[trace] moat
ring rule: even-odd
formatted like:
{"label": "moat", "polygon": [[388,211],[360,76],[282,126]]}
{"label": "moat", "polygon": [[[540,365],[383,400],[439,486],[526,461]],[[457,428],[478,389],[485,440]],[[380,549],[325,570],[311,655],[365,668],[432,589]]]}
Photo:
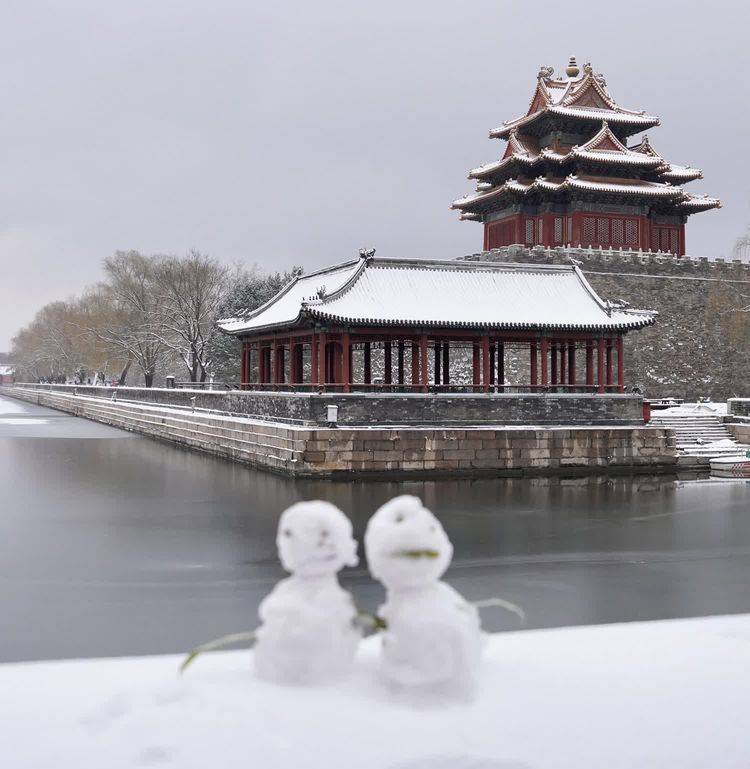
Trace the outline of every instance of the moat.
{"label": "moat", "polygon": [[[524,607],[531,628],[750,611],[750,483],[677,480],[662,478],[496,479],[415,482],[331,482],[289,479],[188,451],[82,419],[0,396],[0,614],[3,618],[0,661],[181,651],[202,640],[254,626],[258,602],[280,575],[273,539],[278,513],[294,500],[320,497],[332,501],[352,516],[358,539],[373,509],[396,493],[416,493],[439,515],[455,545],[455,559],[447,577],[468,598],[504,597]],[[344,572],[344,580],[363,606],[374,608],[382,596],[361,567]],[[484,622],[491,630],[519,628],[515,615],[487,614]]]}

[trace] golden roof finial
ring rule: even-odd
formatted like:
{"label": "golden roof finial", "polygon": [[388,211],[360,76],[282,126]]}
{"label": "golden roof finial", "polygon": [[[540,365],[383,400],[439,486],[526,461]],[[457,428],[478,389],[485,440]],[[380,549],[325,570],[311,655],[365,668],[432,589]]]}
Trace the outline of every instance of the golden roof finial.
{"label": "golden roof finial", "polygon": [[571,56],[568,65],[566,69],[566,73],[569,78],[574,78],[578,76],[580,72],[579,68],[577,64],[575,56]]}

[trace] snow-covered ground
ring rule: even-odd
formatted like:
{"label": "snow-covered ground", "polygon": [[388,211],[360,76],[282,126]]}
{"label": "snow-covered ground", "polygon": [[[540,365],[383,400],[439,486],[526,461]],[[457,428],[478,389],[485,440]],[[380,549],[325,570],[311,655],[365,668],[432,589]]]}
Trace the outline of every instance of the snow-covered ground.
{"label": "snow-covered ground", "polygon": [[363,643],[354,678],[329,688],[292,688],[261,682],[251,674],[251,652],[215,653],[198,659],[182,679],[177,674],[178,656],[0,665],[0,766],[16,769],[150,767],[245,769],[538,769],[601,767],[626,769],[659,767],[740,769],[750,766],[750,615],[511,633],[493,636],[486,650],[479,696],[473,703],[417,703],[395,697],[377,679],[377,638]]}
{"label": "snow-covered ground", "polygon": [[709,415],[722,416],[727,414],[727,402],[702,402],[700,403],[686,403],[665,409],[654,409],[652,413],[655,416],[670,415],[711,416]]}

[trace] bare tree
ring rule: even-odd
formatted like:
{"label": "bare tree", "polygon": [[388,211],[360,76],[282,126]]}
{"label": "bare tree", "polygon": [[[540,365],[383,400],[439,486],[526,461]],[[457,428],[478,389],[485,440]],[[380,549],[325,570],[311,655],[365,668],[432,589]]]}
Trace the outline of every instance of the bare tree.
{"label": "bare tree", "polygon": [[220,333],[215,323],[231,287],[231,270],[215,259],[192,249],[185,257],[167,256],[157,259],[154,270],[154,280],[157,287],[159,318],[157,338],[162,345],[176,355],[186,368],[190,382],[205,382],[212,370],[215,344]]}
{"label": "bare tree", "polygon": [[142,371],[146,387],[152,387],[157,367],[163,355],[164,347],[161,337],[161,311],[155,280],[156,258],[143,255],[136,251],[119,251],[104,260],[106,282],[88,297],[92,305],[97,308],[96,316],[100,319],[103,315],[107,321],[89,325],[89,331],[103,341],[121,350],[126,362],[119,378],[122,384],[133,361]]}

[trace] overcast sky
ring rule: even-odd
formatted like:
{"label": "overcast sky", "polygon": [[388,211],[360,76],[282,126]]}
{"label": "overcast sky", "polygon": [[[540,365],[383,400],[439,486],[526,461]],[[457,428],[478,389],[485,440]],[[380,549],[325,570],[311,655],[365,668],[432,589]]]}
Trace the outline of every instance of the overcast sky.
{"label": "overcast sky", "polygon": [[352,257],[362,245],[375,246],[379,254],[447,258],[481,249],[481,225],[460,221],[450,202],[471,190],[467,169],[498,157],[504,143],[487,139],[488,129],[525,112],[542,63],[561,71],[572,53],[605,74],[611,94],[623,106],[659,114],[663,125],[648,132],[654,146],[672,162],[702,167],[706,179],[689,184],[689,190],[720,196],[725,208],[693,216],[687,228],[688,253],[730,256],[733,242],[750,224],[749,127],[750,15],[744,2],[560,2],[379,0],[375,2],[175,0],[48,2],[4,0],[0,6],[0,197],[0,351],[43,303],[72,295],[99,278],[100,259],[118,249],[181,253],[194,246],[222,259],[278,269],[297,263],[309,269]]}

